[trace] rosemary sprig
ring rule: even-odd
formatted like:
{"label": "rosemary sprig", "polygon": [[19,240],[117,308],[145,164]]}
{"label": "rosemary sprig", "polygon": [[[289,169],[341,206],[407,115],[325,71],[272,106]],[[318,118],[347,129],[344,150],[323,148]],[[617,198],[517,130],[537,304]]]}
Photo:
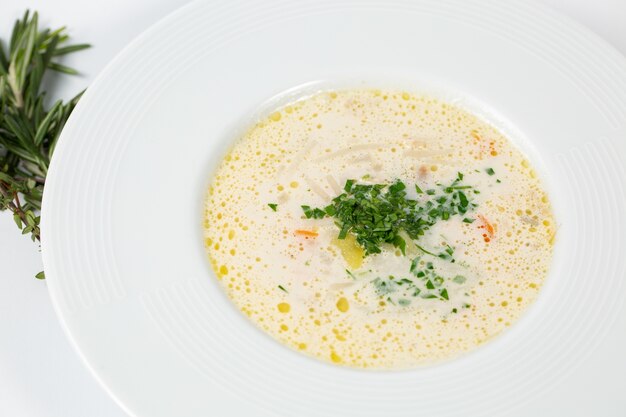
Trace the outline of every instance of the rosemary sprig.
{"label": "rosemary sprig", "polygon": [[[68,38],[64,26],[56,30],[40,29],[38,25],[38,14],[26,11],[22,19],[16,21],[6,50],[0,39],[0,210],[11,210],[14,220],[24,235],[30,233],[33,241],[40,240],[39,213],[47,171],[58,139],[67,119],[77,103],[82,93],[65,103],[59,99],[49,107],[44,103],[45,91],[41,91],[41,84],[47,70],[70,74],[78,74],[75,70],[53,61],[57,57],[88,48],[88,44],[66,45]],[[43,272],[36,276],[43,279]]]}

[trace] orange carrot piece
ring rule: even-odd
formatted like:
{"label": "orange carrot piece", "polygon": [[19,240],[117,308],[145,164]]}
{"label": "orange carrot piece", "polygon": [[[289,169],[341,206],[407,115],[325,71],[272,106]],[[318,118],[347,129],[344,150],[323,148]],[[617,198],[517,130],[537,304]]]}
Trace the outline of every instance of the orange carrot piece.
{"label": "orange carrot piece", "polygon": [[304,230],[298,229],[296,231],[295,229],[295,234],[307,237],[317,237],[319,234],[316,232],[308,230]]}
{"label": "orange carrot piece", "polygon": [[482,221],[488,233],[490,238],[493,238],[495,233],[495,229],[493,225],[483,216],[479,214],[477,217]]}

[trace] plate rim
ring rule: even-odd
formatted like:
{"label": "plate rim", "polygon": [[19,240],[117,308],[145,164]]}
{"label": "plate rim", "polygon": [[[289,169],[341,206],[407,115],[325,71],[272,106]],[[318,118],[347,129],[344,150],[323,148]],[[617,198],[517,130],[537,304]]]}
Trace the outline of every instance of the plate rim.
{"label": "plate rim", "polygon": [[[48,247],[49,238],[43,233],[41,246],[45,269],[53,271],[47,278],[49,285],[53,307],[62,326],[63,330],[81,359],[102,387],[128,415],[135,415],[106,383],[101,378],[98,372],[86,357],[79,344],[75,339],[68,323],[66,313],[61,305],[62,296],[56,280],[63,278],[56,275],[55,261],[52,257],[52,252]],[[91,100],[90,90],[92,90],[116,68],[123,63],[125,58],[156,32],[177,18],[185,15],[205,3],[200,0],[196,0],[180,8],[169,15],[161,19],[127,45],[105,68],[95,79],[76,108],[68,122],[68,126],[79,123],[81,115],[89,110],[88,106]],[[44,194],[42,209],[42,230],[46,230],[48,225],[46,219],[51,218],[50,211],[54,210],[54,201],[52,196],[53,191]],[[596,38],[623,58],[621,54],[597,35],[578,23],[565,16],[558,15],[558,19],[563,19],[567,24],[576,26],[576,30],[584,32],[584,36],[592,36]],[[52,161],[49,177],[52,183],[56,182],[57,171],[61,170],[54,161],[60,158],[56,158]],[[62,134],[56,152],[61,153],[66,151],[68,139],[64,139],[66,135]],[[557,15],[554,11],[544,6],[533,5],[544,12],[548,12]],[[54,190],[54,186],[47,189]],[[622,61],[626,64],[626,58]]]}

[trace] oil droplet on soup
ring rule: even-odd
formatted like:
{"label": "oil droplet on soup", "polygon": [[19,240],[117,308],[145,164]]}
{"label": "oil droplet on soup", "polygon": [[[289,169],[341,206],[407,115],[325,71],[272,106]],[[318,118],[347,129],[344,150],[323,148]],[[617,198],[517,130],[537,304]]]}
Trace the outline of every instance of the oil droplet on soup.
{"label": "oil droplet on soup", "polygon": [[[548,273],[557,226],[547,195],[530,161],[501,133],[485,121],[456,106],[432,98],[399,91],[349,90],[318,93],[277,109],[253,126],[235,143],[216,170],[206,198],[204,226],[206,249],[216,276],[232,302],[263,330],[294,350],[336,365],[380,369],[400,369],[447,360],[483,344],[511,325],[533,303]],[[390,224],[401,224],[411,212],[426,222],[419,235],[401,225],[387,241],[371,242],[353,226],[340,237],[342,222],[334,210],[353,207],[369,214],[359,217],[365,230],[389,230]],[[372,253],[371,243],[381,252]]]}

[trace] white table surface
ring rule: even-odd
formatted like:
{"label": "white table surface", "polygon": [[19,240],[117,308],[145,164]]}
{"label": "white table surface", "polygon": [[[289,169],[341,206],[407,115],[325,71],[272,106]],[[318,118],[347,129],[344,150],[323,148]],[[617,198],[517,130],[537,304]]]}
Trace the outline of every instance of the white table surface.
{"label": "white table surface", "polygon": [[[21,236],[8,213],[0,213],[0,416],[15,417],[124,417],[124,413],[104,392],[82,364],[65,337],[52,308],[45,282],[32,278],[42,267],[39,248],[26,237]],[[125,45],[151,25],[189,0],[0,0],[0,38],[7,40],[14,21],[27,8],[39,11],[41,23],[55,27],[66,25],[75,42],[89,42],[95,46],[90,50],[76,54],[65,62],[81,70],[82,76],[62,78],[61,84],[52,84],[51,94],[68,97],[84,88]],[[581,22],[626,54],[626,0],[539,0],[543,3]]]}

